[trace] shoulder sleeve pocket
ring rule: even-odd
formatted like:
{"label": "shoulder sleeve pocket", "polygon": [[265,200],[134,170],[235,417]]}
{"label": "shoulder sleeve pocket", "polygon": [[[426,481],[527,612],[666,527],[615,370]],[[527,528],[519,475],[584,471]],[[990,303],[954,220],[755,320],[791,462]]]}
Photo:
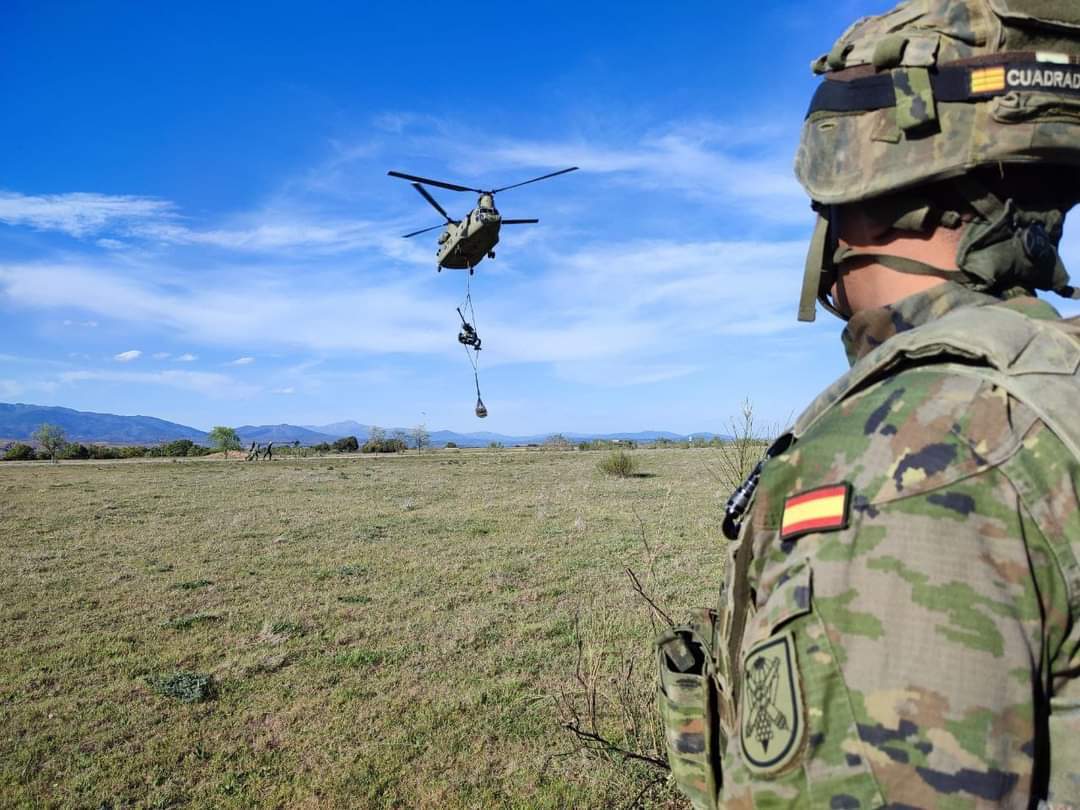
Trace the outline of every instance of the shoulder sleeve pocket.
{"label": "shoulder sleeve pocket", "polygon": [[763,636],[775,633],[790,621],[811,611],[812,576],[809,563],[804,560],[798,562],[782,575],[780,580],[775,586],[764,607],[758,611],[753,620],[755,627],[751,629],[750,635]]}

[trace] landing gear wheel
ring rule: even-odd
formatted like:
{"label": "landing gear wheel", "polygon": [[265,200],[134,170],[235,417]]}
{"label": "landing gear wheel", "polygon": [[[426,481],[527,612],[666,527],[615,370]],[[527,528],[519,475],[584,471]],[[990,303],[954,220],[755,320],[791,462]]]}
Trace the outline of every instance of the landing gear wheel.
{"label": "landing gear wheel", "polygon": [[490,251],[489,251],[487,255],[489,259],[494,259],[496,255],[494,250]]}

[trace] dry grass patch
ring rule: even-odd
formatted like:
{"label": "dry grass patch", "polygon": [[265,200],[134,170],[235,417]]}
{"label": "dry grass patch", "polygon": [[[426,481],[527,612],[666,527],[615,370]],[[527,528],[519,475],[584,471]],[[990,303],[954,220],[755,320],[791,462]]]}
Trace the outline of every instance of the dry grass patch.
{"label": "dry grass patch", "polygon": [[[714,598],[725,551],[718,526],[724,493],[713,476],[721,450],[635,450],[651,477],[609,478],[595,470],[595,455],[569,451],[449,451],[389,458],[289,459],[266,464],[92,462],[0,467],[0,576],[6,588],[0,607],[0,805],[17,807],[354,807],[540,808],[628,806],[652,776],[615,758],[582,752],[564,729],[566,707],[586,695],[575,675],[584,657],[596,673],[599,729],[627,743],[654,745],[646,708],[624,718],[613,677],[623,677],[631,660],[633,694],[651,694],[651,621],[624,572],[635,569],[652,596],[675,616]],[[190,703],[164,698],[149,687],[178,672],[212,679],[215,699]],[[663,784],[641,797],[645,807],[681,806]]]}

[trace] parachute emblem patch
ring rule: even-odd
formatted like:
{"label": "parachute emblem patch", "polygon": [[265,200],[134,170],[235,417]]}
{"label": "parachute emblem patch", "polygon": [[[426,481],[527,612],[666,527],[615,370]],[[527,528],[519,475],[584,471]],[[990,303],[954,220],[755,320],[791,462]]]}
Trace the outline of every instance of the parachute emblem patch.
{"label": "parachute emblem patch", "polygon": [[751,649],[745,661],[744,672],[744,696],[740,721],[741,753],[748,768],[754,774],[778,773],[792,763],[800,752],[805,734],[805,722],[795,656],[795,647],[791,633],[773,637]]}
{"label": "parachute emblem patch", "polygon": [[851,484],[844,483],[822,487],[786,498],[781,525],[781,540],[788,540],[812,532],[841,530],[847,527],[851,497]]}

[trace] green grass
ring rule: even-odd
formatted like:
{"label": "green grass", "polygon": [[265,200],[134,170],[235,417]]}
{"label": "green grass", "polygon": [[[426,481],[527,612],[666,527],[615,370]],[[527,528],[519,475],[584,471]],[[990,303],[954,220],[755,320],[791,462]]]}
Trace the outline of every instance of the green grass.
{"label": "green grass", "polygon": [[[622,480],[600,474],[592,452],[486,450],[437,452],[403,457],[284,460],[262,465],[201,460],[0,465],[0,646],[0,807],[449,808],[625,807],[651,778],[643,770],[582,754],[559,724],[583,695],[574,673],[580,659],[589,683],[605,685],[636,658],[632,687],[647,706],[651,698],[650,620],[623,571],[632,566],[655,600],[675,616],[714,599],[725,552],[719,528],[724,487],[713,477],[721,450],[634,451],[643,475]],[[600,717],[605,733],[618,741],[649,742],[649,734],[627,726],[618,705],[601,688]],[[646,793],[648,807],[683,807],[669,786]],[[183,703],[176,697],[197,694],[202,702]]]}

